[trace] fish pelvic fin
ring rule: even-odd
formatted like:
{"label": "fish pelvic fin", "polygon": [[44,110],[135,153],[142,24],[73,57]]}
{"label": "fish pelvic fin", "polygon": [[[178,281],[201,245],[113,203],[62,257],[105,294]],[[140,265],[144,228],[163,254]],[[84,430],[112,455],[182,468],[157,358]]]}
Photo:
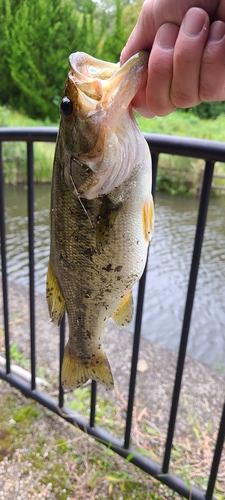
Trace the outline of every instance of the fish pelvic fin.
{"label": "fish pelvic fin", "polygon": [[109,362],[103,349],[99,352],[97,356],[92,358],[91,361],[86,362],[84,359],[77,358],[70,350],[68,343],[65,348],[63,361],[61,378],[62,380],[62,386],[66,389],[74,389],[84,384],[87,380],[91,379],[104,385],[109,389],[113,389],[114,385],[113,377],[109,363]]}
{"label": "fish pelvic fin", "polygon": [[112,317],[112,318],[119,327],[124,327],[130,324],[131,321],[133,316],[133,302],[132,291],[129,291],[123,298],[118,309],[116,311]]}
{"label": "fish pelvic fin", "polygon": [[152,236],[153,232],[154,220],[154,204],[152,194],[150,200],[146,200],[143,207],[142,217],[143,219],[143,227],[144,237],[147,244],[151,241]]}
{"label": "fish pelvic fin", "polygon": [[65,302],[58,280],[55,276],[52,267],[51,262],[49,261],[47,274],[46,289],[46,295],[48,306],[50,316],[53,322],[59,325],[61,322],[66,307]]}

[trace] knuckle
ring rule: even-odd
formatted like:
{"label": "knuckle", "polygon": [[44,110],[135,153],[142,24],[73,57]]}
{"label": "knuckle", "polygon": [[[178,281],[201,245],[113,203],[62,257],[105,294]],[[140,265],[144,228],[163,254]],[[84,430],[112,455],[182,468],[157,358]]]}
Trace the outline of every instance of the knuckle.
{"label": "knuckle", "polygon": [[209,101],[213,100],[214,96],[214,88],[207,82],[201,83],[200,90],[199,94],[200,100],[205,101]]}
{"label": "knuckle", "polygon": [[193,100],[192,96],[189,95],[189,93],[184,91],[177,88],[173,90],[171,90],[171,94],[170,95],[171,101],[175,107],[182,108],[186,108],[192,106],[193,106]]}

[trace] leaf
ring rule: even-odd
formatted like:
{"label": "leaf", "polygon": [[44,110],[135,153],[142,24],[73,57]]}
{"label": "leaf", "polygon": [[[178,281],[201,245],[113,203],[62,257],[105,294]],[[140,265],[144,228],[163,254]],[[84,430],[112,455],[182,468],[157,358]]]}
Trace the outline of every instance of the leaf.
{"label": "leaf", "polygon": [[137,371],[141,372],[142,373],[143,373],[148,370],[149,367],[147,361],[143,358],[141,359],[139,359],[137,366]]}

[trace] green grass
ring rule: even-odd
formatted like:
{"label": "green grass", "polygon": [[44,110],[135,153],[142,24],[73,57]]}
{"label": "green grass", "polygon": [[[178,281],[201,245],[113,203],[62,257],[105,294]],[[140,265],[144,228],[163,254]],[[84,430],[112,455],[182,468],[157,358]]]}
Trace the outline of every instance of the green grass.
{"label": "green grass", "polygon": [[152,119],[147,119],[137,115],[137,121],[142,131],[152,133],[156,133],[189,137],[214,140],[225,142],[225,115],[221,115],[215,119],[201,119],[197,116],[190,113],[187,113],[180,110],[177,110],[166,117],[155,117]]}
{"label": "green grass", "polygon": [[[152,120],[137,116],[137,120],[140,127],[143,132],[147,132],[201,138],[220,141],[225,141],[225,116],[221,115],[215,119],[201,119],[197,116],[179,110],[165,117],[156,117]],[[164,155],[160,155],[157,189],[167,191],[173,194],[194,194],[198,193],[201,183],[201,173],[203,166],[203,161],[190,158],[183,158],[176,156]],[[16,183],[19,181],[26,182],[26,147],[25,143],[3,143],[3,150],[5,178],[6,182]],[[35,169],[35,182],[51,182],[51,177],[53,160],[55,145],[50,143],[36,143],[34,147]],[[15,127],[26,126],[30,126],[51,125],[48,120],[45,121],[33,120],[22,114],[4,107],[0,107],[0,126],[11,126]],[[225,175],[225,163],[217,163],[215,167],[215,174]],[[225,179],[218,178],[214,178],[214,185],[221,187],[225,187]],[[221,190],[214,190],[216,194],[221,194]]]}
{"label": "green grass", "polygon": [[[26,144],[19,142],[7,142],[3,144],[3,161],[5,177],[5,181],[9,183],[25,182],[26,182]],[[35,143],[34,148],[34,159],[35,165],[34,178],[35,182],[51,182],[51,176],[55,145],[50,143]],[[52,125],[47,118],[45,121],[31,119],[23,114],[5,107],[0,107],[0,126],[2,127],[45,126]]]}
{"label": "green grass", "polygon": [[[137,115],[137,121],[141,130],[145,132],[189,137],[225,142],[225,116],[221,115],[214,119],[200,119],[198,116],[178,110],[173,113],[165,117],[156,117],[150,120]],[[159,160],[159,169],[157,183],[157,189],[167,191],[173,194],[197,194],[200,189],[204,164],[202,160],[161,154]],[[217,178],[217,175],[225,175],[225,164],[218,162],[215,166],[213,185],[225,188],[225,179]],[[219,189],[213,188],[213,193],[218,195],[225,192]]]}
{"label": "green grass", "polygon": [[[20,472],[23,478],[29,475],[32,469],[32,486],[37,494],[41,494],[46,488],[50,488],[53,498],[60,500],[74,499],[78,500],[99,499],[129,500],[133,499],[146,500],[181,500],[179,495],[135,467],[130,462],[132,455],[125,461],[108,447],[103,445],[33,401],[27,399],[4,382],[0,381],[1,396],[0,401],[0,461],[7,457],[9,462],[20,460]],[[190,488],[193,482],[202,489],[206,488],[216,437],[210,426],[205,429],[192,413],[190,417],[190,427],[186,435],[174,439],[171,460],[171,471],[181,476]],[[156,426],[152,427],[147,410],[138,406],[134,410],[132,432],[132,444],[141,453],[159,462],[162,461],[166,436]],[[98,395],[96,413],[96,423],[114,435],[123,436],[125,423],[123,399],[117,394],[118,398],[114,404],[109,399]],[[77,413],[88,418],[90,401],[90,388],[86,386],[66,395],[65,406],[69,407]],[[214,496],[219,500],[223,500],[223,493],[225,486],[223,471],[225,463],[225,455],[223,454]],[[24,497],[28,495],[28,490],[24,492]]]}

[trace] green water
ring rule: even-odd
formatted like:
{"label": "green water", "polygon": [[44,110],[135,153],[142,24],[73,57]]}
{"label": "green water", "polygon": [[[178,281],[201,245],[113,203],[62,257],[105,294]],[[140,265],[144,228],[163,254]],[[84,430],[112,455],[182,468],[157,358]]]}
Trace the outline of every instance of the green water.
{"label": "green water", "polygon": [[[198,205],[198,198],[175,197],[165,194],[156,194],[156,216],[154,236],[151,247],[148,268],[146,296],[144,308],[142,334],[151,340],[176,350],[178,349],[190,266]],[[225,366],[225,250],[225,197],[211,199],[199,272],[188,346],[188,354],[208,364],[213,365],[219,363]],[[7,267],[9,279],[28,287],[28,251],[27,228],[27,190],[21,187],[6,186],[5,193],[7,245]],[[49,250],[49,219],[50,185],[36,185],[35,190],[35,287],[38,292],[45,293],[45,281]],[[137,286],[133,292],[136,300]]]}

